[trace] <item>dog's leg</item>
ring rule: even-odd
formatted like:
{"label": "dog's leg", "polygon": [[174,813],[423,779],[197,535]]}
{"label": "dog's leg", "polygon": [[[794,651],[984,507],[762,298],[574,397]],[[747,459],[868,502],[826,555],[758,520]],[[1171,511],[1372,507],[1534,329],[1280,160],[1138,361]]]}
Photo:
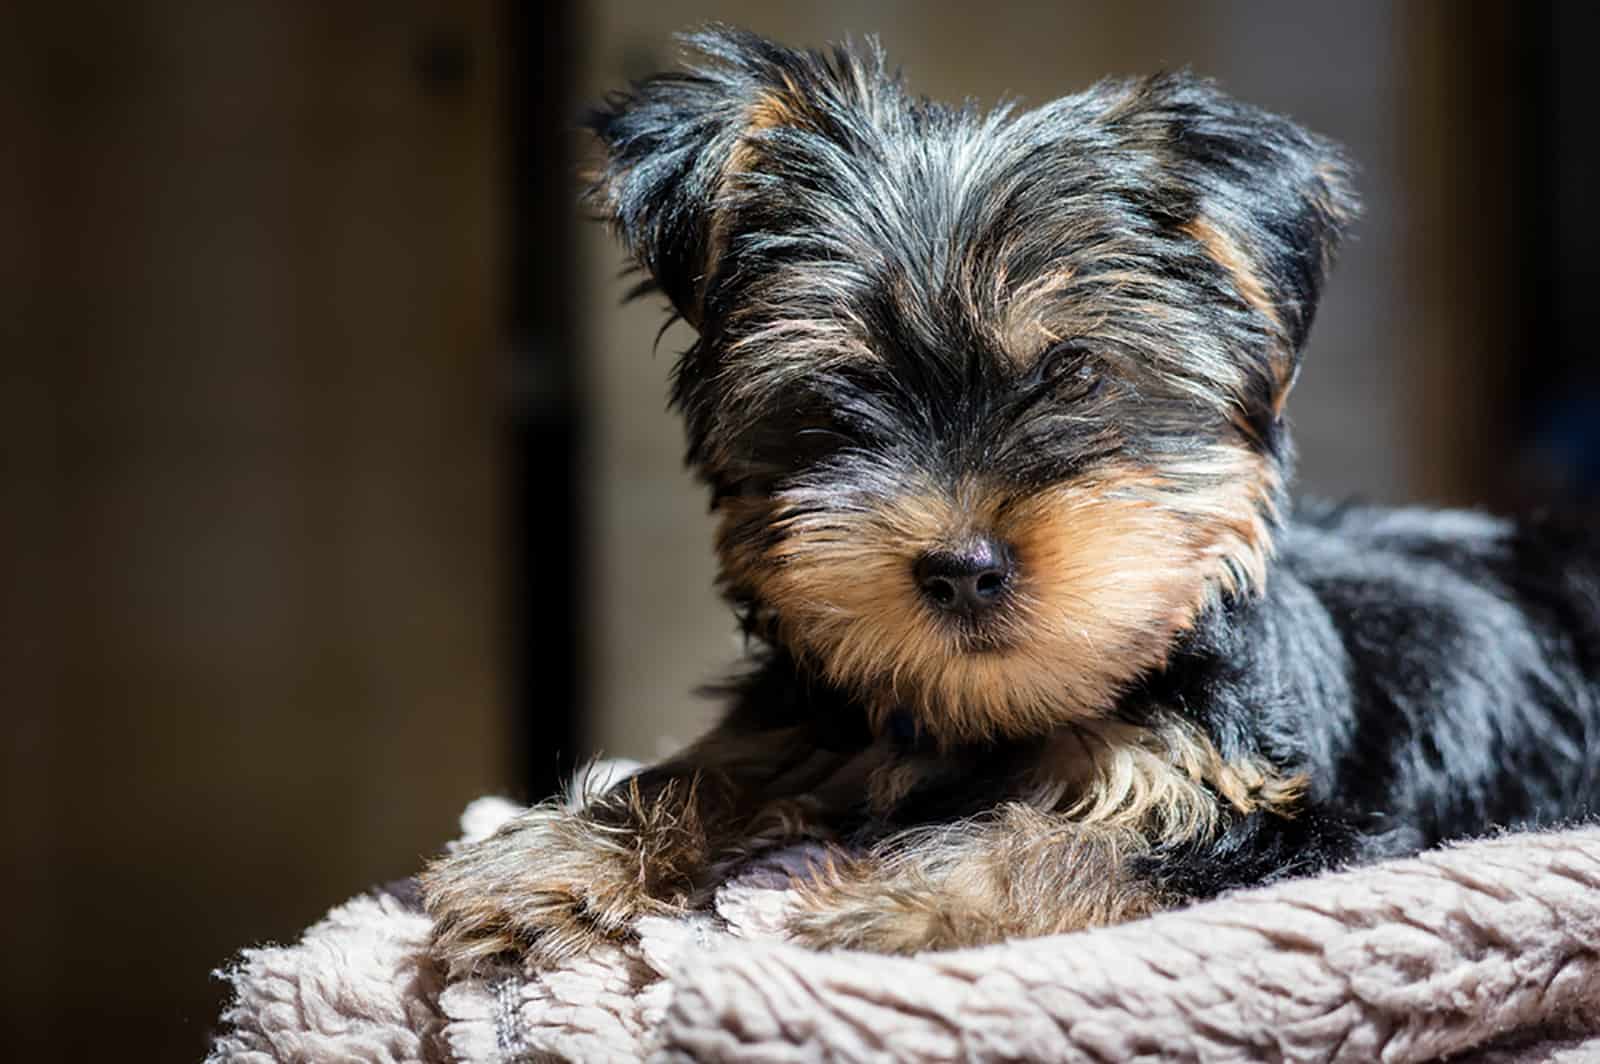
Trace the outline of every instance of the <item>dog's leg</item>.
{"label": "dog's leg", "polygon": [[1112,924],[1147,915],[1167,903],[1159,890],[1133,872],[1132,859],[1147,849],[1138,835],[1130,829],[1078,824],[1062,816],[1010,803],[982,818],[947,827],[915,830],[894,838],[869,857],[835,860],[800,889],[801,899],[789,922],[790,937],[814,948],[847,948],[901,954],[966,947]]}
{"label": "dog's leg", "polygon": [[453,971],[469,970],[481,960],[498,955],[522,955],[530,966],[543,966],[584,951],[599,941],[625,936],[639,917],[678,913],[699,906],[729,867],[745,856],[788,839],[825,834],[805,786],[830,756],[808,749],[794,729],[752,733],[713,732],[680,757],[624,781],[575,810],[555,802],[540,805],[506,823],[496,834],[434,862],[421,876],[426,908],[434,920],[434,954]]}

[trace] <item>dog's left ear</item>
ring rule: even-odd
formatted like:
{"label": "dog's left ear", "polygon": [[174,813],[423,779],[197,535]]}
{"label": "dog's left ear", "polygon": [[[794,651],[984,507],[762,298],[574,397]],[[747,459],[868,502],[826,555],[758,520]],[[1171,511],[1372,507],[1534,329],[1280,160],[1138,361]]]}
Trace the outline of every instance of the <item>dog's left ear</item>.
{"label": "dog's left ear", "polygon": [[1180,226],[1228,276],[1240,299],[1264,318],[1275,337],[1272,369],[1278,380],[1275,402],[1280,405],[1296,373],[1323,286],[1343,233],[1359,211],[1348,164],[1338,146],[1306,131],[1290,120],[1235,101],[1206,80],[1185,74],[1153,78],[1142,86],[1152,112],[1160,116],[1165,150],[1177,156],[1178,170],[1192,198],[1192,213]]}
{"label": "dog's left ear", "polygon": [[[868,94],[868,69],[861,58],[842,48],[828,54],[790,49],[743,30],[715,25],[682,38],[701,60],[686,71],[656,75],[608,97],[603,107],[591,113],[585,125],[596,134],[602,154],[586,199],[611,225],[654,285],[668,297],[677,313],[699,329],[706,290],[715,275],[729,236],[727,216],[761,144],[783,129],[814,125],[810,100]],[[881,68],[881,55],[874,53],[866,59]]]}

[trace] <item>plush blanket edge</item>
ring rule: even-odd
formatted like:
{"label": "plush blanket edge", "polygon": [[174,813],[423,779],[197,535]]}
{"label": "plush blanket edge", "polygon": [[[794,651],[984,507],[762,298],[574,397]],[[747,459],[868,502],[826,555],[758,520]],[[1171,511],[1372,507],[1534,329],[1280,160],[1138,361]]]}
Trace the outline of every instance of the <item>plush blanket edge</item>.
{"label": "plush blanket edge", "polygon": [[[252,948],[219,973],[234,993],[207,1061],[517,1061],[657,1058],[663,1060],[1337,1060],[1600,1061],[1600,828],[1479,839],[1401,861],[1241,893],[1118,928],[918,958],[811,953],[781,942],[778,928],[789,893],[760,869],[722,889],[711,914],[645,923],[636,942],[604,949],[555,971],[526,976],[510,968],[446,985],[426,957],[428,922],[404,889],[380,890],[338,906],[293,945]],[[462,819],[467,838],[480,837],[516,810],[510,803],[480,799]]]}

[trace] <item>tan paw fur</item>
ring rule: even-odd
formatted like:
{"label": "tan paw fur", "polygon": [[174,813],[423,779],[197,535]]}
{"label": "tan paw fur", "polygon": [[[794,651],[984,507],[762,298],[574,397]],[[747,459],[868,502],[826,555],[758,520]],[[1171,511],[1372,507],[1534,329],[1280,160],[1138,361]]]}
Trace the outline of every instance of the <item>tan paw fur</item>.
{"label": "tan paw fur", "polygon": [[841,948],[903,954],[968,947],[1079,930],[1140,918],[1169,903],[1127,873],[1126,856],[1142,844],[1129,832],[1086,827],[1021,805],[1006,805],[989,816],[942,828],[913,831],[892,839],[868,857],[836,859],[818,870],[800,889],[800,900],[788,918],[789,937],[814,949]]}
{"label": "tan paw fur", "polygon": [[641,916],[680,913],[694,904],[696,874],[704,865],[704,838],[696,824],[671,818],[667,802],[632,803],[626,784],[617,797],[605,796],[598,805],[577,813],[556,804],[538,806],[507,823],[493,835],[432,863],[421,876],[425,906],[434,920],[433,953],[452,973],[472,971],[491,957],[519,957],[530,968],[548,967],[605,941],[625,938]]}

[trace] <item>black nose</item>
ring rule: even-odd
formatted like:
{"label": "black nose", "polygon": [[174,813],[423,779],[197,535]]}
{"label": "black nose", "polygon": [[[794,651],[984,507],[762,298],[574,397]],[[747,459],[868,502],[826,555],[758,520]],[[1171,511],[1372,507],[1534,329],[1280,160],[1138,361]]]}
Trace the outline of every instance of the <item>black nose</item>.
{"label": "black nose", "polygon": [[914,566],[913,576],[921,593],[930,604],[941,610],[975,616],[991,609],[1005,598],[1015,573],[1013,553],[1006,543],[982,537],[959,550],[931,552],[921,557]]}

